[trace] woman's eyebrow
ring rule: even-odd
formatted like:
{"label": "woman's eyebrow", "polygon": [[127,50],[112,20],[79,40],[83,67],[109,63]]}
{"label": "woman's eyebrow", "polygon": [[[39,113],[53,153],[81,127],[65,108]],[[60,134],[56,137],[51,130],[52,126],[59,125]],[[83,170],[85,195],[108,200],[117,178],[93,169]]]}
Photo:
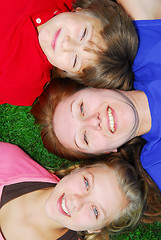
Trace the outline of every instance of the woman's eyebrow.
{"label": "woman's eyebrow", "polygon": [[77,148],[80,149],[81,149],[77,143],[76,138],[76,134],[75,132],[74,138],[74,142]]}
{"label": "woman's eyebrow", "polygon": [[74,118],[73,111],[73,104],[74,100],[73,100],[70,105],[70,111],[73,118]]}
{"label": "woman's eyebrow", "polygon": [[[70,105],[70,111],[73,118],[74,120],[75,118],[73,112],[73,106],[74,100],[73,100]],[[76,133],[75,132],[74,139],[74,143],[78,149],[81,149],[77,143],[76,137]]]}
{"label": "woman's eyebrow", "polygon": [[85,149],[81,147],[80,147],[78,143],[77,142],[77,134],[75,132],[74,139],[74,143],[78,149],[82,151],[83,150]]}

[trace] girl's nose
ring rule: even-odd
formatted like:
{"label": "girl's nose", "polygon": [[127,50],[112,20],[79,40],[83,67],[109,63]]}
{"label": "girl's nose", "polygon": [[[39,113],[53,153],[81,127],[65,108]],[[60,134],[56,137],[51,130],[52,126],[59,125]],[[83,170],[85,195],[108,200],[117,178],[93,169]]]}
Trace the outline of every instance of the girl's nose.
{"label": "girl's nose", "polygon": [[81,196],[76,194],[76,195],[73,196],[72,203],[73,209],[77,211],[80,211],[86,203],[86,196]]}

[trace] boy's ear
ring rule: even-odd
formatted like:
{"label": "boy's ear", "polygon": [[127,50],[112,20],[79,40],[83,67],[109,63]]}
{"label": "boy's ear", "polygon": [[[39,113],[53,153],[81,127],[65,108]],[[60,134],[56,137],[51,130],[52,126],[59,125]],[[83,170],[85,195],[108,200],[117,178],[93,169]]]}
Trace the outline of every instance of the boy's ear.
{"label": "boy's ear", "polygon": [[83,8],[77,7],[76,10],[77,12],[77,10],[81,10]]}
{"label": "boy's ear", "polygon": [[98,233],[102,230],[100,229],[96,230],[91,231],[93,230],[91,230],[86,231],[90,234],[94,233]]}
{"label": "boy's ear", "polygon": [[81,10],[83,8],[78,7],[77,8],[72,10],[72,12],[77,12]]}

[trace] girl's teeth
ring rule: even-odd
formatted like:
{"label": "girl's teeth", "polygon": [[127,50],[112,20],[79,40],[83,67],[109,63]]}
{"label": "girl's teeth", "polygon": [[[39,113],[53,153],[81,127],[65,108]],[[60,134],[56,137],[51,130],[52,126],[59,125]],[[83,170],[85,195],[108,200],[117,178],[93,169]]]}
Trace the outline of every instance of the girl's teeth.
{"label": "girl's teeth", "polygon": [[70,216],[70,215],[67,209],[66,210],[65,201],[65,196],[63,196],[62,199],[62,205],[61,203],[62,208],[66,214]]}
{"label": "girl's teeth", "polygon": [[115,130],[115,125],[114,118],[112,114],[112,111],[110,107],[108,107],[108,114],[109,122],[110,130],[113,134]]}

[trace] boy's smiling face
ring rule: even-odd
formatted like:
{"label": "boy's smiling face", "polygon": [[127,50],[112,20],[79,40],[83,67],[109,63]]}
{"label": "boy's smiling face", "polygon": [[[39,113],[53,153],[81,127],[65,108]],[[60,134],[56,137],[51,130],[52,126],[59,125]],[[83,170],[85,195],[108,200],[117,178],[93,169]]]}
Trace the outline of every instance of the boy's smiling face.
{"label": "boy's smiling face", "polygon": [[93,52],[87,50],[92,49],[96,50],[100,47],[104,46],[104,41],[100,34],[102,28],[101,21],[97,18],[91,15],[86,13],[85,14],[83,10],[79,10],[75,12],[68,12],[62,13],[54,17],[50,20],[44,24],[38,27],[39,35],[39,42],[42,49],[44,53],[47,57],[49,62],[54,66],[58,68],[66,71],[70,73],[80,73],[84,67],[89,66],[93,64],[96,58],[96,54]]}

